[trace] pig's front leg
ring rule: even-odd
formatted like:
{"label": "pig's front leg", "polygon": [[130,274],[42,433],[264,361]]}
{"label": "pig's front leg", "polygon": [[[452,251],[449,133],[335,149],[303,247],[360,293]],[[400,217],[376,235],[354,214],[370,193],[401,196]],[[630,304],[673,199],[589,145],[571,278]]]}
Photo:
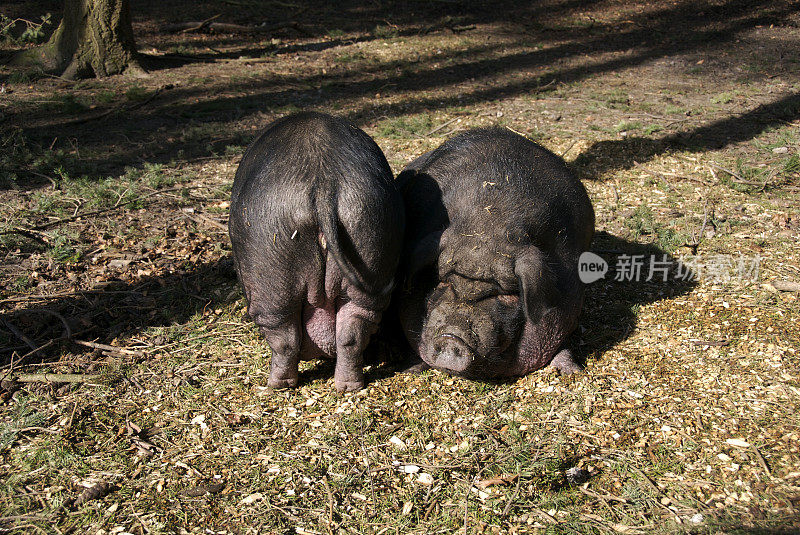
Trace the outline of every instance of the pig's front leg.
{"label": "pig's front leg", "polygon": [[346,303],[337,311],[336,324],[336,359],[334,375],[335,388],[339,391],[356,391],[364,388],[363,359],[363,353],[372,335],[377,329],[381,313],[365,309],[352,303]]}
{"label": "pig's front leg", "polygon": [[583,370],[577,362],[571,350],[565,348],[559,351],[554,357],[550,363],[551,366],[559,371],[561,375],[569,375]]}
{"label": "pig's front leg", "polygon": [[267,385],[273,388],[288,388],[297,386],[298,380],[298,369],[301,339],[301,329],[299,316],[279,323],[268,322],[260,318],[256,319],[271,349],[272,354],[270,364],[270,372]]}

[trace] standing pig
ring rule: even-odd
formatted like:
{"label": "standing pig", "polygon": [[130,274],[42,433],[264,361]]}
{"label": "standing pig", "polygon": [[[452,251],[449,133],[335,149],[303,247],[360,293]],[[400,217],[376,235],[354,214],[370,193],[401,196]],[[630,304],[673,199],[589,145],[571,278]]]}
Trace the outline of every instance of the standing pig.
{"label": "standing pig", "polygon": [[367,134],[345,120],[318,113],[300,113],[274,121],[246,151],[235,175],[231,199],[229,231],[233,249],[234,264],[248,300],[248,311],[273,350],[268,384],[273,387],[292,387],[297,385],[299,360],[335,356],[335,387],[342,392],[361,389],[364,383],[362,354],[388,303],[403,240],[404,216],[402,200],[394,185],[392,172],[381,150]]}
{"label": "standing pig", "polygon": [[503,128],[471,130],[455,137],[409,164],[396,180],[406,205],[407,230],[401,270],[405,282],[398,290],[398,310],[403,330],[414,351],[430,366],[455,375],[481,379],[521,376],[550,364],[565,374],[581,370],[564,342],[576,326],[584,291],[578,277],[578,258],[589,247],[594,231],[594,211],[583,185],[557,156],[523,137]]}

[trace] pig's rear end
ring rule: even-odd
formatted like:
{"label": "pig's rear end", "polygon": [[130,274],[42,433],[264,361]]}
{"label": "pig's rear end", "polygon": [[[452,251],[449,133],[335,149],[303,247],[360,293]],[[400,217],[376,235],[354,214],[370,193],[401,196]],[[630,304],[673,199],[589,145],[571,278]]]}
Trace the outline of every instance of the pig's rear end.
{"label": "pig's rear end", "polygon": [[296,386],[298,360],[325,357],[336,357],[335,383],[339,390],[354,390],[363,387],[362,352],[387,306],[400,251],[404,221],[401,200],[394,186],[391,171],[380,149],[363,131],[343,120],[320,114],[307,113],[290,116],[272,123],[245,153],[235,178],[231,201],[230,229],[235,265],[248,299],[248,312],[259,326],[273,349],[269,385],[276,387]]}

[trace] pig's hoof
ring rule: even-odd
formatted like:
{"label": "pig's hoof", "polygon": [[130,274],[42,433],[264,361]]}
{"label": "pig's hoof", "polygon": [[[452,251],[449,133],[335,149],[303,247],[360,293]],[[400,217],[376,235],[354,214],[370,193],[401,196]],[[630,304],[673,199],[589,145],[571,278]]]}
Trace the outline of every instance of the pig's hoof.
{"label": "pig's hoof", "polygon": [[558,370],[561,375],[569,375],[583,371],[582,368],[576,361],[571,351],[567,349],[562,349],[554,358],[549,365]]}
{"label": "pig's hoof", "polygon": [[335,380],[335,386],[336,390],[340,392],[349,392],[358,391],[364,388],[364,381],[341,381]]}
{"label": "pig's hoof", "polygon": [[284,378],[278,379],[270,377],[268,380],[268,386],[274,389],[292,388],[296,387],[298,383],[298,377],[290,378]]}

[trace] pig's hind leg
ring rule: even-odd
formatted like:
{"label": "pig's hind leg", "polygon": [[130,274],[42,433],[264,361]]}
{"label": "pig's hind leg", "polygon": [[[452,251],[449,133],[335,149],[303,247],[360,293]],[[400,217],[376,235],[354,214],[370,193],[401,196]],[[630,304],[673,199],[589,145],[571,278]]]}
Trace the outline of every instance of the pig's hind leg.
{"label": "pig's hind leg", "polygon": [[295,387],[298,382],[298,367],[300,358],[301,332],[300,316],[299,313],[280,322],[267,322],[262,317],[256,318],[256,322],[260,327],[271,349],[270,371],[267,385],[274,388],[288,388]]}
{"label": "pig's hind leg", "polygon": [[569,375],[583,370],[576,360],[571,350],[564,348],[559,351],[554,357],[549,365],[558,370],[561,375]]}
{"label": "pig's hind leg", "polygon": [[352,303],[346,303],[337,311],[336,324],[336,361],[334,375],[335,388],[339,391],[356,391],[364,388],[363,355],[371,336],[377,329],[381,313],[365,309]]}

